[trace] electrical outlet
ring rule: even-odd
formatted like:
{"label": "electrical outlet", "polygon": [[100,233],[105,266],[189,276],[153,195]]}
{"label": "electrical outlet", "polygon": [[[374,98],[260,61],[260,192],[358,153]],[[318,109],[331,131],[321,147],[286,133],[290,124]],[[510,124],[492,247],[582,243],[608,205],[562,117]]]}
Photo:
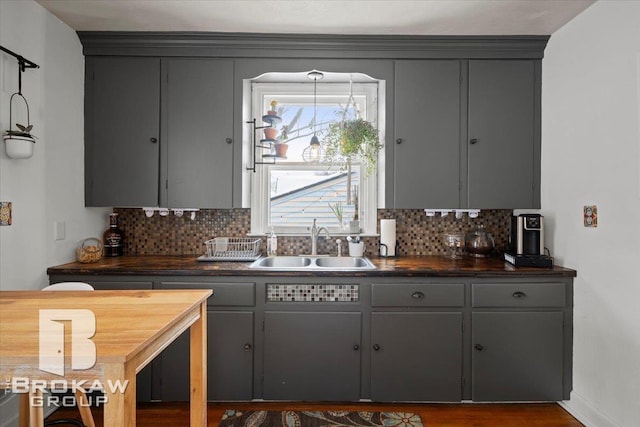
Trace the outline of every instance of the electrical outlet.
{"label": "electrical outlet", "polygon": [[596,205],[590,205],[588,206],[584,206],[583,210],[584,226],[587,227],[597,227],[598,224],[597,207]]}
{"label": "electrical outlet", "polygon": [[12,224],[12,202],[0,202],[0,226],[8,226]]}

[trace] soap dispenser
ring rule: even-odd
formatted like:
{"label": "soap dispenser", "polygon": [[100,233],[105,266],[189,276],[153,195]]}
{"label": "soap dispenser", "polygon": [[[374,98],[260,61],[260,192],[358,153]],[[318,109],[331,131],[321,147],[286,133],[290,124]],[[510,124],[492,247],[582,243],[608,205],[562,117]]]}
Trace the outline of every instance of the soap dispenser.
{"label": "soap dispenser", "polygon": [[269,234],[267,238],[267,255],[270,256],[276,256],[277,254],[277,236],[274,230],[273,226],[271,226],[271,229]]}

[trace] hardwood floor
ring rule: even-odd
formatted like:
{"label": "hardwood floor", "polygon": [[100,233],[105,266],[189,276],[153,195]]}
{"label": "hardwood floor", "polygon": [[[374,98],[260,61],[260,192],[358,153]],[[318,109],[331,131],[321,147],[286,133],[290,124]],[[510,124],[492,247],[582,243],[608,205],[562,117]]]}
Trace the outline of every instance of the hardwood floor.
{"label": "hardwood floor", "polygon": [[[231,403],[208,403],[208,426],[216,427],[225,409],[258,410],[361,410],[411,412],[419,414],[425,426],[466,427],[579,427],[584,426],[558,405],[553,403],[529,404],[399,404],[331,403],[311,404],[292,402],[263,402],[241,403],[229,402]],[[137,427],[177,427],[189,425],[189,407],[187,403],[148,403],[138,405],[137,420]],[[50,420],[62,418],[73,418],[80,419],[77,408],[62,408],[47,419]],[[92,410],[97,427],[102,427],[102,410],[94,408]]]}

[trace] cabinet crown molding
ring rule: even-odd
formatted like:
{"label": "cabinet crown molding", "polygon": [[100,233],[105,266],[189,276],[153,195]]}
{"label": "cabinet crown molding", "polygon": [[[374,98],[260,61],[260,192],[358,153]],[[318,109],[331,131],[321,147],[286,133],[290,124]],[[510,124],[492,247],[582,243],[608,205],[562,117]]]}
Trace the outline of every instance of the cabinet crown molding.
{"label": "cabinet crown molding", "polygon": [[440,36],[364,35],[233,33],[203,32],[110,32],[78,31],[85,55],[164,56],[240,57],[268,58],[340,58],[363,59],[416,59],[439,58],[477,58],[494,59],[503,58],[542,59],[549,35],[534,36],[526,35],[502,36]]}

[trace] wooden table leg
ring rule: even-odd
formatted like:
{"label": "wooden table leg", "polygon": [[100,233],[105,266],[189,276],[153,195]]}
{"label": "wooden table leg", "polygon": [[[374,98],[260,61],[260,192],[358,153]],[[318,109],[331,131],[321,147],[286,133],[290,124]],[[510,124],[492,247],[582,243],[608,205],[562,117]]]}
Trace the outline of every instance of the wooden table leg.
{"label": "wooden table leg", "polygon": [[[136,423],[136,379],[135,370],[131,369],[126,369],[125,366],[116,364],[112,365],[105,365],[104,380],[104,393],[106,400],[104,407],[104,427],[135,427]],[[117,380],[124,384],[126,380],[129,380],[123,392],[115,387],[111,388],[108,382],[111,381],[113,385]]]}
{"label": "wooden table leg", "polygon": [[207,310],[206,301],[200,305],[200,317],[190,328],[190,386],[191,390],[190,397],[190,427],[207,427]]}
{"label": "wooden table leg", "polygon": [[29,404],[30,397],[30,393],[19,393],[19,427],[29,427],[30,403]]}
{"label": "wooden table leg", "polygon": [[85,393],[81,391],[76,390],[75,394],[77,405],[83,424],[87,427],[95,427],[95,423],[92,415],[89,402]]}
{"label": "wooden table leg", "polygon": [[30,427],[42,427],[44,424],[44,420],[42,390],[37,388],[28,393],[29,415],[29,423]]}

